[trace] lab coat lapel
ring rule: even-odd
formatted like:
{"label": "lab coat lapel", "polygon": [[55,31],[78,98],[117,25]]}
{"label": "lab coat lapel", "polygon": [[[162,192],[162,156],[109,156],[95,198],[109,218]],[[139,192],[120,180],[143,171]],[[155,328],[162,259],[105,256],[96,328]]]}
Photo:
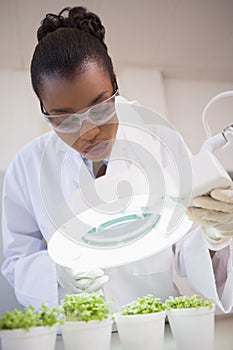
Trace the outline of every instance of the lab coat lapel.
{"label": "lab coat lapel", "polygon": [[[56,134],[52,134],[46,146],[41,160],[40,175],[40,185],[41,199],[47,215],[48,220],[47,227],[50,227],[47,239],[51,236],[56,229],[73,217],[74,213],[71,207],[67,204],[67,200],[70,196],[75,186],[80,187],[90,186],[90,184],[93,184],[94,179],[92,175],[92,162],[88,160],[84,161],[79,154],[68,146],[59,139]],[[68,163],[72,162],[73,166],[77,167],[77,175],[76,179],[70,178],[70,182],[65,184],[64,177],[70,176]]]}

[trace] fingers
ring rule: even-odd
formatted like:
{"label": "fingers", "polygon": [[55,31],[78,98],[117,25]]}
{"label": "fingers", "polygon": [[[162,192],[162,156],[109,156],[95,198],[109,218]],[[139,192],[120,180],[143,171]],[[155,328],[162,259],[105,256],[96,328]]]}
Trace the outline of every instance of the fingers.
{"label": "fingers", "polygon": [[193,221],[199,223],[202,227],[202,237],[209,249],[217,251],[229,245],[232,239],[233,235],[233,188],[229,188],[225,189],[218,188],[211,191],[210,196],[202,196],[194,198],[192,205],[192,207],[189,207],[187,213],[188,217]]}
{"label": "fingers", "polygon": [[104,275],[104,271],[100,269],[96,269],[82,274],[78,274],[74,276],[75,278],[74,284],[76,288],[83,290],[81,291],[89,292],[96,291],[100,289],[108,280],[108,276]]}
{"label": "fingers", "polygon": [[107,275],[105,275],[91,279],[89,278],[83,278],[75,281],[74,284],[75,288],[79,289],[77,290],[82,290],[82,292],[86,292],[90,293],[91,292],[98,291],[104,284],[108,282],[109,278]]}
{"label": "fingers", "polygon": [[67,285],[65,289],[71,294],[75,294],[82,293],[83,291],[83,290],[78,288],[74,285],[72,284],[68,284],[70,285]]}
{"label": "fingers", "polygon": [[109,277],[105,275],[103,270],[99,269],[92,270],[84,273],[75,273],[73,269],[65,266],[56,265],[57,271],[57,279],[59,284],[70,293],[75,294],[85,292],[89,293],[92,292],[97,291],[108,281]]}
{"label": "fingers", "polygon": [[212,250],[217,251],[224,248],[231,243],[231,238],[223,236],[215,229],[208,227],[204,228],[204,226],[202,232],[202,237],[206,244],[208,248],[208,249]]}
{"label": "fingers", "polygon": [[233,204],[233,189],[231,186],[230,188],[224,189],[218,188],[211,191],[211,197],[219,201],[220,201]]}
{"label": "fingers", "polygon": [[100,290],[103,286],[105,284],[108,282],[109,278],[107,275],[104,275],[104,276],[97,278],[94,280],[93,281],[88,287],[85,291],[89,293],[94,292]]}
{"label": "fingers", "polygon": [[190,207],[187,211],[187,216],[193,221],[201,223],[205,221],[212,221],[218,223],[229,223],[233,226],[233,213],[222,212],[218,211],[201,208]]}
{"label": "fingers", "polygon": [[228,237],[233,237],[233,224],[231,223],[220,223],[212,221],[210,221],[206,220],[202,222],[202,226],[208,228],[217,230],[216,237],[225,237],[230,238]]}
{"label": "fingers", "polygon": [[[193,206],[196,207],[207,209],[209,210],[222,212],[229,213],[233,213],[233,203],[221,201],[216,199],[214,199],[208,196],[195,197],[192,203]],[[218,190],[214,190],[214,191],[217,191]],[[212,190],[211,195],[212,193],[213,192]],[[214,196],[215,194],[215,192],[214,192]]]}
{"label": "fingers", "polygon": [[57,280],[60,286],[66,290],[70,293],[72,294],[76,294],[78,293],[77,288],[71,281],[64,278],[65,277],[61,278],[58,277]]}
{"label": "fingers", "polygon": [[79,279],[77,280],[75,279],[73,283],[76,288],[81,289],[84,291],[86,289],[87,289],[92,282],[93,280],[89,278],[81,278],[83,279]]}
{"label": "fingers", "polygon": [[99,269],[94,269],[96,270],[93,270],[86,272],[82,274],[74,274],[74,276],[76,280],[84,278],[88,279],[92,279],[100,277],[104,275],[104,274],[103,270]]}
{"label": "fingers", "polygon": [[205,209],[197,208],[193,208],[193,207],[188,209],[188,216],[191,220],[200,224],[203,228],[208,229],[215,229],[215,233],[214,234],[215,238],[218,237],[233,237],[233,214],[223,213],[211,211],[209,211]]}

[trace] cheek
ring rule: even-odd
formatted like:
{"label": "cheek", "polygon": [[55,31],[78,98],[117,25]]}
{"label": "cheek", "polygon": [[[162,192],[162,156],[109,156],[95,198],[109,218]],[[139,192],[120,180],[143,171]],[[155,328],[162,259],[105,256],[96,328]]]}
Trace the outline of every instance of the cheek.
{"label": "cheek", "polygon": [[77,134],[69,133],[71,134],[66,133],[62,133],[56,132],[56,133],[59,137],[60,138],[68,145],[73,148],[75,148],[78,152],[81,148],[81,142],[79,138],[79,135]]}
{"label": "cheek", "polygon": [[102,133],[104,133],[110,139],[115,139],[115,138],[118,128],[119,123],[117,118],[115,117],[114,117],[107,123],[101,126]]}

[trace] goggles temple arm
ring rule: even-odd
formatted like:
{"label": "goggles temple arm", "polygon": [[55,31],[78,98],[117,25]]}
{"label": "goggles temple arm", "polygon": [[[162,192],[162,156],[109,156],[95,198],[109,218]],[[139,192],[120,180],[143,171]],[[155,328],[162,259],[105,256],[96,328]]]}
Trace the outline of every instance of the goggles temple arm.
{"label": "goggles temple arm", "polygon": [[46,115],[47,117],[49,115],[46,111],[41,100],[39,100],[40,106],[40,107],[42,114]]}

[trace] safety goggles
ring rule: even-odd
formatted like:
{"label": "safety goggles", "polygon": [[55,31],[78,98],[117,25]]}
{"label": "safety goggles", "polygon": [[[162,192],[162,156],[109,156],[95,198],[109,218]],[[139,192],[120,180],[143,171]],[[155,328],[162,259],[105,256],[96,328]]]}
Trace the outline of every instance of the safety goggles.
{"label": "safety goggles", "polygon": [[46,121],[50,126],[53,130],[63,133],[74,133],[79,132],[81,128],[84,121],[87,121],[95,125],[101,125],[107,122],[114,116],[115,112],[115,98],[118,94],[118,89],[112,96],[105,100],[99,103],[77,113],[70,114],[70,113],[55,115],[48,115],[43,109],[43,105],[41,105],[42,113],[43,111],[43,116]]}

